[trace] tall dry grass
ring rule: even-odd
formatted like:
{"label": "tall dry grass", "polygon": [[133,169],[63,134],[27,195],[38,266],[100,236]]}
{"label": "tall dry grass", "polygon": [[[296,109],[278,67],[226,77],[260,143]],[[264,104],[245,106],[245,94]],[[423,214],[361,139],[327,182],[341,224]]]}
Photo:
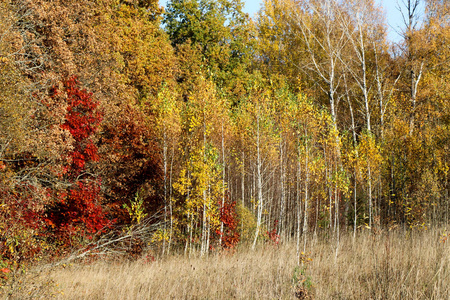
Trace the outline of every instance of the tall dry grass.
{"label": "tall dry grass", "polygon": [[[303,265],[297,266],[297,257],[295,245],[289,242],[281,246],[261,245],[255,252],[244,247],[233,253],[214,254],[204,258],[196,257],[170,256],[149,263],[144,259],[132,262],[124,261],[97,261],[93,263],[80,263],[45,271],[36,271],[34,276],[23,277],[20,289],[16,286],[9,298],[13,299],[38,298],[46,299],[50,297],[58,299],[295,299],[295,278],[304,281],[297,284],[306,288],[308,282],[314,285],[308,289],[309,295],[313,295],[315,299],[450,299],[450,241],[442,242],[442,230],[431,230],[422,232],[401,231],[380,233],[376,235],[365,232],[360,233],[354,240],[350,234],[341,237],[337,254],[335,238],[324,236],[313,238],[308,242]],[[303,270],[304,275],[299,277],[298,270]]]}

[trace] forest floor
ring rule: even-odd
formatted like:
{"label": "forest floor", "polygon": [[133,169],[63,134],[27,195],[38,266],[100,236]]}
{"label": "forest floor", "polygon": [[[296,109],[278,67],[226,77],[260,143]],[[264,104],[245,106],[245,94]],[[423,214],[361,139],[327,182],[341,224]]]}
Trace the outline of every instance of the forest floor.
{"label": "forest floor", "polygon": [[352,233],[341,234],[338,251],[336,253],[336,238],[324,236],[313,238],[307,241],[306,251],[298,256],[294,241],[278,245],[269,244],[261,245],[254,251],[242,246],[233,252],[217,253],[201,258],[197,256],[188,257],[173,255],[155,260],[145,257],[136,261],[99,261],[68,264],[49,269],[38,268],[17,279],[4,299],[46,299],[50,298],[63,299],[450,299],[450,246],[446,231],[442,230],[398,231],[371,233],[367,231],[358,233],[354,239]]}

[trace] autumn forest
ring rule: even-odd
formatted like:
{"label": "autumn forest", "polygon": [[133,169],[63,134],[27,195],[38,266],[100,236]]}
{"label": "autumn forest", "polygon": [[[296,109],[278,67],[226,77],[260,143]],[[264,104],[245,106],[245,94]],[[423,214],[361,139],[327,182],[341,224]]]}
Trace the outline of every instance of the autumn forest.
{"label": "autumn forest", "polygon": [[243,246],[253,249],[262,244],[293,243],[300,254],[314,235],[325,235],[337,245],[341,234],[354,235],[361,231],[394,230],[424,230],[449,223],[450,131],[450,2],[441,0],[415,0],[399,1],[404,19],[399,43],[387,39],[388,26],[382,9],[372,0],[265,0],[255,18],[244,13],[241,0],[171,0],[165,9],[155,0],[1,0],[0,5],[0,263],[3,273],[21,266],[60,259],[72,255],[121,254],[136,258],[151,247],[153,259],[173,253],[202,256]]}

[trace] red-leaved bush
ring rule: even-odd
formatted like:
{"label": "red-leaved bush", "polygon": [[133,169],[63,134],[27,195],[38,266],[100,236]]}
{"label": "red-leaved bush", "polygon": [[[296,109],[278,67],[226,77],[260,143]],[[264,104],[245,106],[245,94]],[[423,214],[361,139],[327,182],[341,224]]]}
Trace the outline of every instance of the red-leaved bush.
{"label": "red-leaved bush", "polygon": [[69,173],[72,177],[76,177],[84,170],[86,162],[91,161],[98,161],[99,157],[97,153],[97,147],[93,142],[91,137],[98,129],[99,125],[102,120],[102,115],[98,109],[98,103],[92,99],[93,94],[79,88],[79,83],[74,75],[68,80],[64,82],[64,86],[68,104],[67,108],[66,121],[61,127],[69,131],[74,139],[73,150],[69,155],[71,159],[71,163],[68,169]]}
{"label": "red-leaved bush", "polygon": [[275,220],[274,223],[272,230],[268,231],[267,232],[268,237],[271,242],[275,245],[278,245],[280,236],[277,234],[278,220]]}
{"label": "red-leaved bush", "polygon": [[223,224],[223,232],[219,232],[221,231],[217,229],[216,233],[222,236],[222,247],[226,249],[231,249],[235,247],[239,243],[240,239],[240,235],[238,229],[238,216],[236,210],[236,201],[225,201],[223,205],[220,210],[220,219]]}
{"label": "red-leaved bush", "polygon": [[31,260],[41,253],[44,244],[41,238],[44,221],[42,220],[43,206],[39,204],[39,198],[46,197],[43,193],[43,189],[38,190],[37,188],[27,183],[15,186],[14,190],[4,185],[0,184],[0,198],[2,202],[0,209],[0,223],[1,227],[0,234],[0,266],[4,266]]}
{"label": "red-leaved bush", "polygon": [[[66,120],[60,127],[69,131],[73,138],[73,149],[67,156],[68,160],[63,169],[63,178],[70,184],[67,189],[57,192],[57,202],[48,210],[46,221],[49,227],[63,240],[76,234],[83,234],[88,237],[100,230],[110,223],[102,209],[101,202],[100,180],[93,178],[86,170],[86,164],[93,161],[98,161],[97,147],[94,143],[92,137],[96,132],[102,119],[102,115],[98,108],[98,103],[92,99],[93,95],[85,90],[80,89],[78,79],[74,76],[64,82],[64,92],[67,97],[67,107]],[[53,94],[57,95],[60,91],[54,90]]]}

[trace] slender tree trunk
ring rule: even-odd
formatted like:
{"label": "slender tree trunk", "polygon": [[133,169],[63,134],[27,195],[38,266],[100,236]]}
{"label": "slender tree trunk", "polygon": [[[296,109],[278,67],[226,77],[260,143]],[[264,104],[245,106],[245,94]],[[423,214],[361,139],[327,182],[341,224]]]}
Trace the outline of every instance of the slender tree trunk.
{"label": "slender tree trunk", "polygon": [[242,153],[242,168],[241,173],[242,171],[241,179],[241,183],[242,201],[242,207],[245,207],[245,154],[243,150]]}
{"label": "slender tree trunk", "polygon": [[[222,124],[222,138],[221,142],[222,150],[222,169],[223,167],[222,174],[222,193],[221,210],[224,206],[225,200],[225,170],[226,166],[225,161],[225,156],[224,137],[224,131],[223,122]],[[224,226],[223,221],[221,221],[220,230],[221,235],[220,236],[219,244],[222,245],[222,241]]]}
{"label": "slender tree trunk", "polygon": [[253,244],[252,249],[255,249],[260,230],[261,225],[262,221],[263,201],[262,186],[262,166],[260,138],[260,119],[259,112],[258,110],[257,121],[257,194],[258,200],[257,218],[257,222],[255,236]]}
{"label": "slender tree trunk", "polygon": [[338,231],[339,223],[339,206],[338,191],[338,184],[339,183],[335,182],[334,191],[334,208],[335,206],[334,215],[334,223],[335,231]]}
{"label": "slender tree trunk", "polygon": [[448,227],[449,224],[449,200],[450,202],[449,195],[449,184],[448,175],[447,175],[445,187],[445,194],[444,198],[446,210],[445,217],[445,222]]}
{"label": "slender tree trunk", "polygon": [[[186,240],[185,252],[184,250],[185,257],[189,248],[189,258],[191,254],[191,245],[193,233],[193,214],[189,212],[188,213],[188,220],[190,220],[189,224],[187,225],[187,229],[189,237],[187,241]],[[190,201],[190,189],[188,188],[186,201]],[[190,174],[189,170],[187,174],[188,180],[190,179]]]}
{"label": "slender tree trunk", "polygon": [[[167,230],[166,226],[167,222],[168,207],[167,194],[168,196],[167,175],[167,159],[168,161],[167,154],[167,147],[166,132],[164,127],[163,142],[163,162],[164,182],[164,232],[165,234]],[[163,256],[165,254],[166,244],[166,240],[164,237],[163,242],[163,248],[162,252]]]}
{"label": "slender tree trunk", "polygon": [[[300,265],[300,237],[301,227],[302,209],[301,188],[301,165],[300,152],[300,148],[298,151],[297,176],[297,181],[296,185],[297,189],[296,196],[297,194],[297,227],[296,238],[297,244],[296,242],[297,258],[297,264]],[[300,142],[299,140],[298,143]]]}
{"label": "slender tree trunk", "polygon": [[[187,224],[187,229],[186,227],[188,234],[189,237],[186,240],[184,252],[185,257],[187,255],[187,251],[189,246],[189,242],[191,238],[190,224]],[[190,220],[190,216],[189,211],[187,216],[188,220]]]}
{"label": "slender tree trunk", "polygon": [[[304,251],[306,251],[307,238],[308,232],[308,223],[309,201],[309,180],[310,176],[309,161],[309,152],[308,141],[306,138],[305,147],[305,176],[306,174],[305,183],[305,202],[304,221],[303,225],[304,245]],[[305,127],[305,135],[307,138],[307,131]]]}
{"label": "slender tree trunk", "polygon": [[424,63],[422,62],[418,70],[415,66],[418,59],[416,53],[415,45],[413,40],[413,36],[416,31],[416,27],[417,23],[419,5],[422,0],[406,0],[402,3],[404,4],[406,9],[406,17],[403,12],[402,12],[406,27],[406,31],[404,32],[404,36],[407,48],[408,72],[409,70],[411,82],[410,85],[412,107],[410,115],[410,127],[409,134],[412,135],[415,125],[415,116],[417,104],[417,93],[418,85],[421,79],[423,70]]}
{"label": "slender tree trunk", "polygon": [[283,154],[284,156],[283,147],[283,140],[281,137],[280,142],[280,187],[281,191],[280,204],[279,225],[278,233],[281,238],[284,229],[285,211],[285,190],[284,183],[285,179],[284,166],[284,159]]}
{"label": "slender tree trunk", "polygon": [[446,211],[446,224],[448,227],[449,223],[449,200],[450,202],[449,197],[448,179],[447,177],[447,181],[446,183],[447,187],[445,191],[445,195]]}
{"label": "slender tree trunk", "polygon": [[211,221],[210,216],[208,216],[207,223],[207,234],[206,249],[205,254],[208,254],[210,246],[210,236],[211,230],[210,230],[211,225]]}
{"label": "slender tree trunk", "polygon": [[335,259],[335,263],[337,262],[338,250],[339,252],[340,239],[339,212],[339,206],[340,198],[338,194],[338,187],[336,182],[335,186],[335,190],[334,194],[335,200],[335,214],[336,234],[336,246]]}
{"label": "slender tree trunk", "polygon": [[201,244],[201,251],[200,255],[202,256],[206,254],[207,250],[206,246],[207,242],[207,233],[208,235],[207,228],[207,215],[206,196],[206,191],[203,191],[203,200],[205,201],[203,204],[202,224]]}
{"label": "slender tree trunk", "polygon": [[384,140],[384,116],[385,110],[384,95],[382,83],[382,79],[381,77],[382,75],[380,71],[380,63],[378,59],[378,56],[377,47],[374,41],[373,43],[373,47],[375,56],[375,76],[377,87],[377,91],[379,102],[380,125],[381,140]]}
{"label": "slender tree trunk", "polygon": [[285,191],[287,192],[286,201],[286,208],[287,214],[286,212],[287,218],[285,223],[286,233],[285,235],[289,242],[291,240],[290,239],[294,237],[295,231],[295,206],[293,202],[292,204],[291,197],[292,189],[289,188]]}
{"label": "slender tree trunk", "polygon": [[[330,228],[330,232],[333,225],[333,221],[332,208],[333,205],[332,200],[332,192],[331,187],[327,184],[328,195],[329,207],[329,223],[328,227]],[[325,167],[325,174],[326,182],[330,182],[331,181],[330,178],[328,166],[326,151],[326,148],[324,148],[323,153],[324,153]]]}
{"label": "slender tree trunk", "polygon": [[[242,204],[242,209],[246,208],[245,207],[245,154],[243,150],[242,152],[242,159],[241,182],[241,193],[242,200],[241,198]],[[244,226],[243,222],[239,222],[241,223],[241,236],[242,236],[244,228]]]}
{"label": "slender tree trunk", "polygon": [[363,82],[362,83],[362,88],[364,100],[366,118],[367,128],[368,132],[371,132],[371,117],[369,104],[369,100],[367,82],[367,69],[365,53],[366,49],[365,48],[363,35],[361,25],[359,29],[360,33],[361,57],[362,73],[363,71],[362,78]]}
{"label": "slender tree trunk", "polygon": [[353,235],[353,239],[354,241],[356,237],[357,221],[357,197],[356,176],[356,170],[354,170],[354,177],[355,175],[354,182],[354,190],[353,194],[354,198],[354,222]]}
{"label": "slender tree trunk", "polygon": [[192,242],[193,234],[193,215],[192,213],[188,213],[188,219],[190,219],[190,221],[188,225],[188,231],[189,237],[187,241],[186,240],[185,253],[185,257],[188,250],[188,256],[191,257]]}
{"label": "slender tree trunk", "polygon": [[[207,212],[208,208],[207,204],[208,198],[206,186],[202,192],[203,196],[203,210],[202,225],[201,246],[201,256],[203,256],[208,250],[206,245],[207,245],[208,226],[207,221]],[[203,127],[203,158],[205,165],[206,169],[210,166],[206,166],[207,159],[206,154],[206,123],[204,120]],[[210,180],[208,177],[206,181],[209,185]]]}
{"label": "slender tree trunk", "polygon": [[415,125],[415,117],[417,105],[417,94],[418,86],[422,76],[424,63],[421,63],[421,64],[418,76],[412,68],[411,71],[411,92],[412,106],[412,110],[410,116],[410,130],[409,134],[412,135]]}
{"label": "slender tree trunk", "polygon": [[[349,105],[350,114],[351,116],[352,125],[352,129],[353,145],[355,149],[356,153],[356,158],[357,162],[359,160],[359,156],[357,146],[356,126],[355,121],[353,109],[350,99],[347,86],[347,83],[345,82],[347,101]],[[353,240],[354,240],[356,236],[357,222],[357,169],[355,165],[353,169],[354,177],[354,189],[353,193],[354,199],[354,217]]]}
{"label": "slender tree trunk", "polygon": [[170,230],[169,237],[168,248],[167,252],[169,255],[172,240],[173,232],[173,214],[172,195],[172,186],[173,170],[174,152],[175,150],[173,146],[172,148],[172,152],[170,169],[169,176],[169,201],[170,221]]}
{"label": "slender tree trunk", "polygon": [[373,212],[372,192],[372,181],[371,168],[370,161],[368,161],[368,184],[369,210],[369,227],[372,228]]}

